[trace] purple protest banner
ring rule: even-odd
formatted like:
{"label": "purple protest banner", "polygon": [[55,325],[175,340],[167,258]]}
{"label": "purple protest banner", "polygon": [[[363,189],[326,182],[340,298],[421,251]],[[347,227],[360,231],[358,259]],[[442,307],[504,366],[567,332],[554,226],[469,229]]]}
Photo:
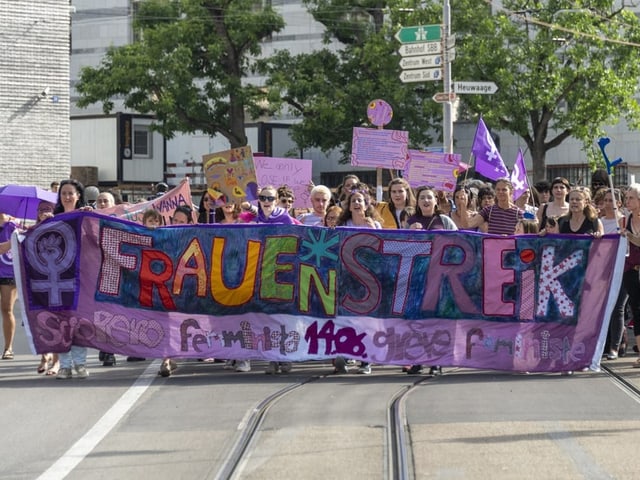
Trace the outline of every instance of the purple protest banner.
{"label": "purple protest banner", "polygon": [[408,156],[408,132],[404,131],[363,128],[355,127],[353,131],[351,162],[351,166],[361,166],[392,169],[404,169]]}
{"label": "purple protest banner", "polygon": [[297,208],[306,208],[310,207],[309,194],[309,185],[312,179],[312,161],[304,159],[255,156],[254,161],[258,183],[260,187],[270,185],[277,188],[283,185],[289,186],[293,191],[295,195],[295,200],[293,206]]}
{"label": "purple protest banner", "polygon": [[456,183],[456,178],[459,172],[463,170],[461,166],[461,155],[436,152],[429,152],[409,149],[409,160],[404,172],[404,177],[412,187],[416,188],[420,186],[428,185],[438,190],[445,191],[454,191]]}
{"label": "purple protest banner", "polygon": [[24,308],[24,323],[35,353],[67,351],[72,343],[116,353],[147,358],[222,358],[296,361],[327,359],[340,355],[382,364],[423,364],[537,372],[598,368],[610,318],[621,280],[626,244],[620,236],[494,236],[469,232],[439,232],[309,227],[290,225],[218,225],[173,226],[149,229],[137,224],[91,212],[74,212],[50,218],[13,241],[14,269]]}

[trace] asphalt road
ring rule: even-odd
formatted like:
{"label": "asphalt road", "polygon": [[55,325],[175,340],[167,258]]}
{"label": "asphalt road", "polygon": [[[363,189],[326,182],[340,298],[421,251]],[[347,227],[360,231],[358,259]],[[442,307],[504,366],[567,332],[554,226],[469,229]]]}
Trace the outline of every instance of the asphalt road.
{"label": "asphalt road", "polygon": [[[311,362],[295,366],[290,374],[273,376],[264,374],[265,363],[255,362],[253,372],[241,373],[225,370],[222,365],[185,360],[170,379],[157,376],[159,360],[128,364],[121,356],[116,367],[102,367],[95,352],[89,352],[89,379],[62,381],[36,374],[38,357],[29,352],[23,329],[19,328],[14,360],[0,361],[1,423],[0,478],[5,479],[201,479],[216,478],[252,413],[265,398],[282,388],[313,377],[319,378],[285,395],[270,407],[235,478],[255,479],[387,479],[387,417],[390,399],[417,379],[400,372],[399,367],[374,367],[373,375],[332,375],[329,363]],[[619,386],[607,373],[577,373],[570,378],[555,374],[523,375],[452,368],[439,377],[428,378],[409,393],[405,402],[411,458],[416,479],[513,479],[532,478],[576,479],[633,478],[638,466],[637,447],[640,441],[640,397]],[[640,385],[640,369],[631,368],[636,355],[609,362],[630,381]]]}

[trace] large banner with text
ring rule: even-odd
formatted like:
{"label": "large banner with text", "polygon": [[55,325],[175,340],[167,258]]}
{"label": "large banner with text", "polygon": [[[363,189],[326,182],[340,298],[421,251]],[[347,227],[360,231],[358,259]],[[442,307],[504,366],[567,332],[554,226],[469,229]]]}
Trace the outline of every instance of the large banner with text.
{"label": "large banner with text", "polygon": [[296,361],[326,359],[339,355],[381,364],[420,364],[522,371],[558,371],[598,367],[609,317],[619,289],[626,245],[618,236],[524,236],[500,237],[464,232],[431,232],[411,230],[379,230],[273,225],[212,225],[172,226],[150,229],[125,220],[87,212],[72,212],[49,219],[14,241],[15,271],[24,304],[24,319],[35,353],[67,351],[72,343],[111,352],[147,358],[221,358]]}

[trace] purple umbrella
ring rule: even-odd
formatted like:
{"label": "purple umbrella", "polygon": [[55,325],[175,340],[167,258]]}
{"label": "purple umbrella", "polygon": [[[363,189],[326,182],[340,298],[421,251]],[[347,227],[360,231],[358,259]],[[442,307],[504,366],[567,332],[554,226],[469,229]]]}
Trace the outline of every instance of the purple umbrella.
{"label": "purple umbrella", "polygon": [[55,205],[57,201],[57,193],[44,190],[36,186],[11,184],[0,187],[0,212],[19,218],[32,219],[37,219],[38,213],[38,206],[41,201],[46,201]]}

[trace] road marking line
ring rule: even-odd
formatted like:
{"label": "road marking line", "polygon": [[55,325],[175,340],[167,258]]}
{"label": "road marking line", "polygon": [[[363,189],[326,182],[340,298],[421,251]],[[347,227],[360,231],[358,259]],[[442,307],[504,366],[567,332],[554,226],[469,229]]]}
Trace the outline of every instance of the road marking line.
{"label": "road marking line", "polygon": [[59,480],[64,478],[75,469],[78,464],[101,442],[126,414],[148,388],[157,376],[157,371],[160,361],[155,359],[136,380],[133,384],[95,424],[92,428],[64,453],[55,463],[39,476],[37,480]]}

